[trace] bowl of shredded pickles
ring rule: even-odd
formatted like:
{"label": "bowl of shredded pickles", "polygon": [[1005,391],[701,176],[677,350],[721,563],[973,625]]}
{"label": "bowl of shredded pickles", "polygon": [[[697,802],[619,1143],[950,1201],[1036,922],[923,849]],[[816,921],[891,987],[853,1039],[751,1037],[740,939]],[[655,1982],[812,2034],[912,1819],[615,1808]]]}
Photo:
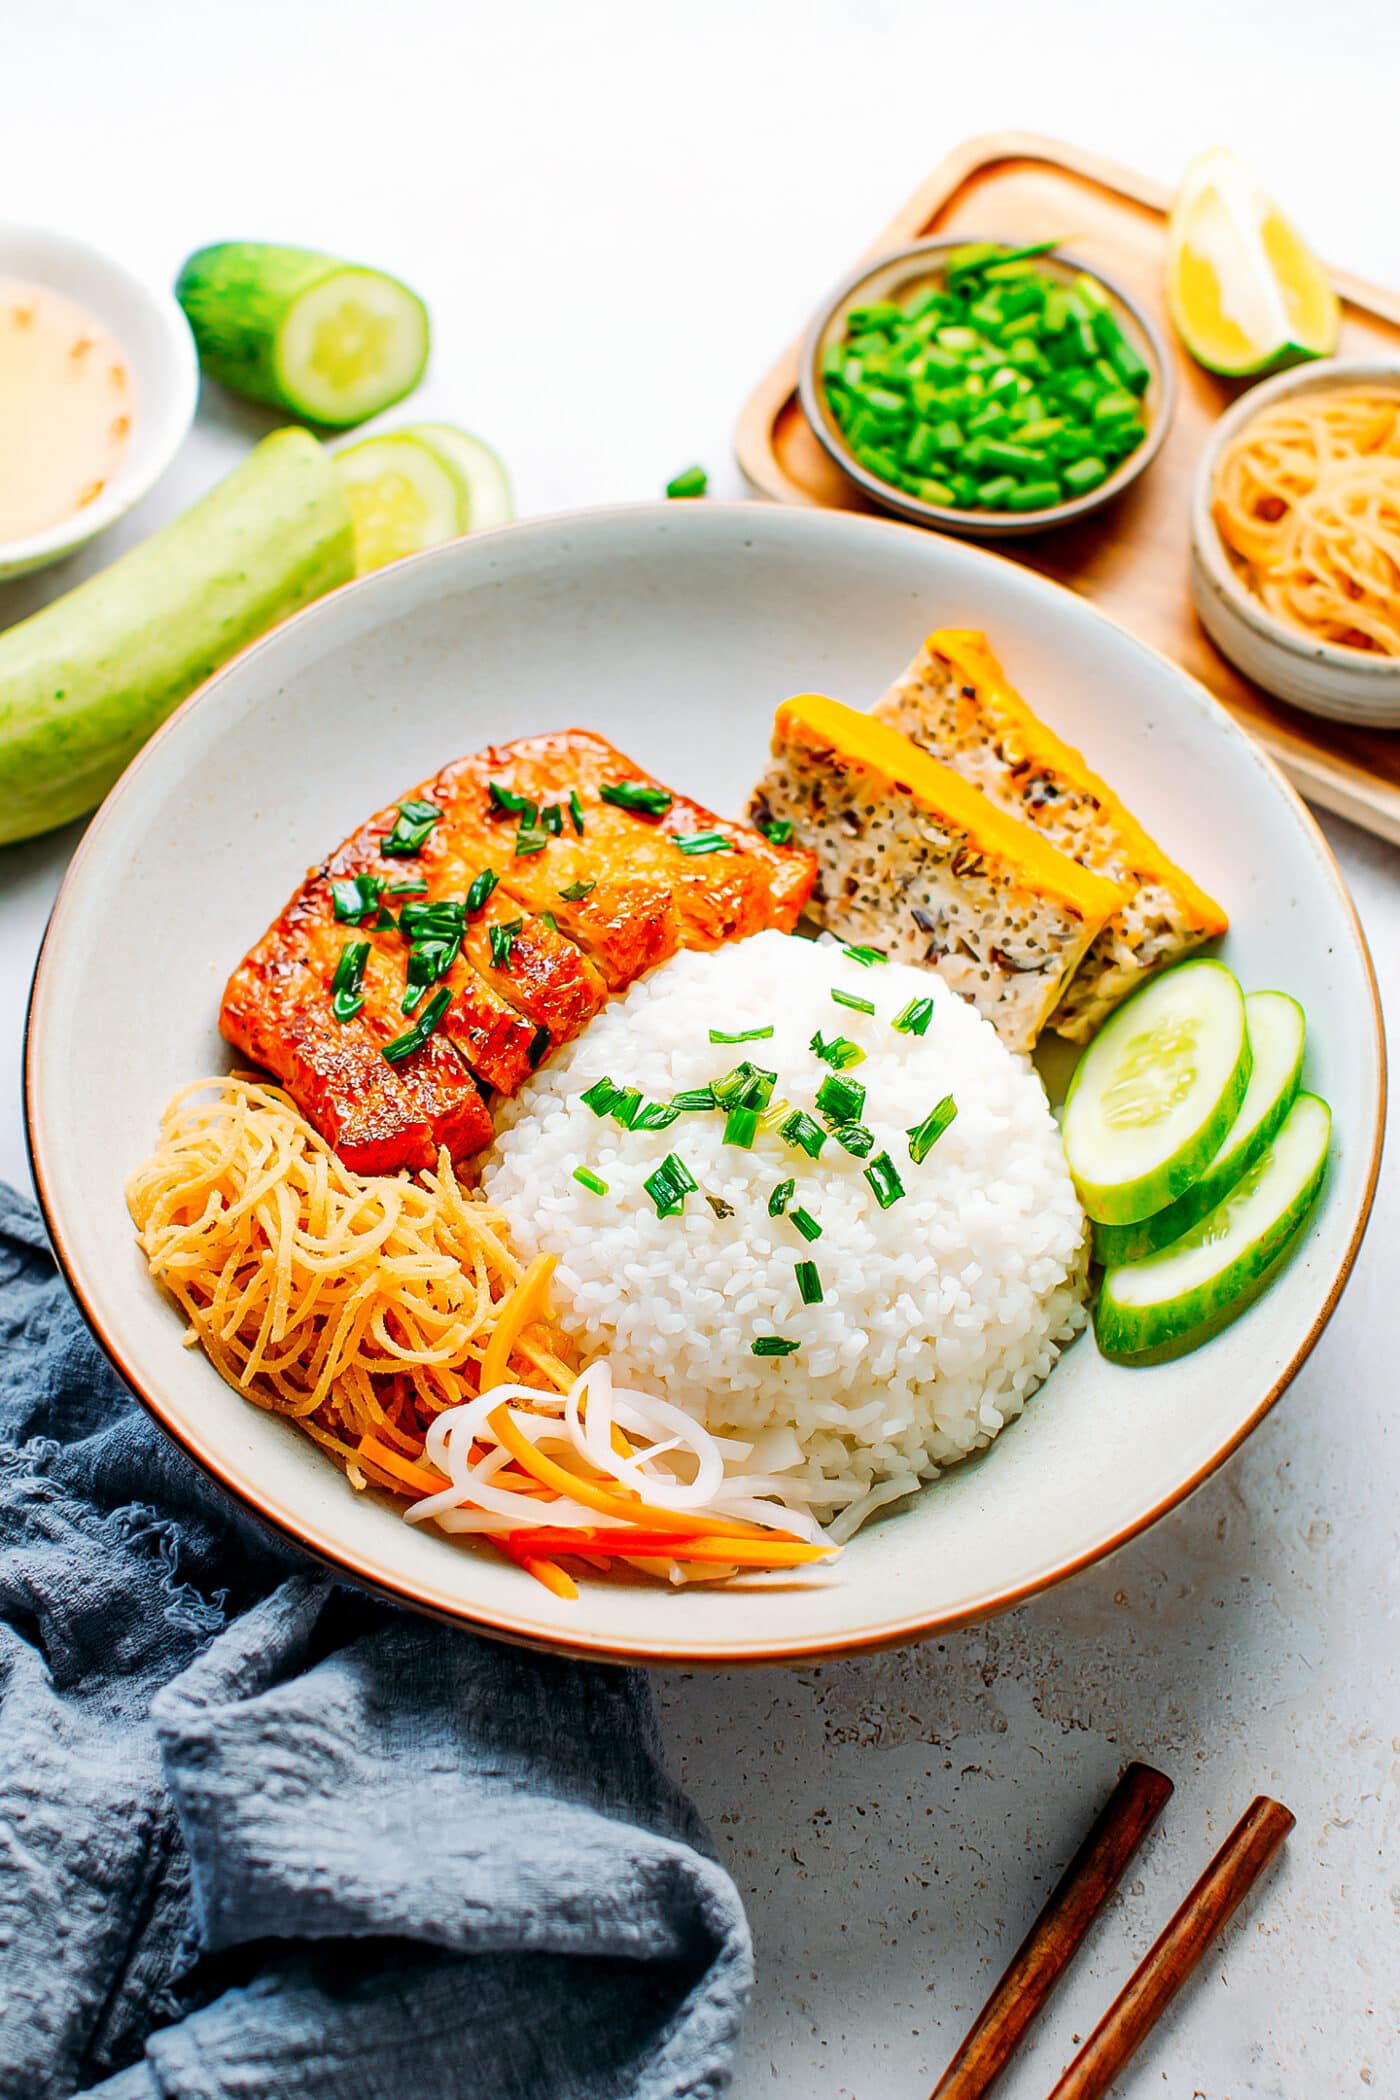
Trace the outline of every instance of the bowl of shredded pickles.
{"label": "bowl of shredded pickles", "polygon": [[1025,245],[939,237],[904,246],[846,280],[822,307],[805,343],[800,376],[801,403],[820,443],[839,467],[882,507],[912,520],[974,537],[997,538],[1039,532],[1077,519],[1113,500],[1145,470],[1162,445],[1174,406],[1174,378],[1163,340],[1151,320],[1120,288],[1048,242]]}

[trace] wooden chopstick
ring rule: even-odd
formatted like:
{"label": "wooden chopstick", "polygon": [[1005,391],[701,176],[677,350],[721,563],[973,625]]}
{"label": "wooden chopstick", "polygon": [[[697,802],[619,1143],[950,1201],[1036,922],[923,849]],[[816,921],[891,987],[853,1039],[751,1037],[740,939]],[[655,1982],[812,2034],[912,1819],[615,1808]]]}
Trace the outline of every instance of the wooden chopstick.
{"label": "wooden chopstick", "polygon": [[1128,1765],[1095,1824],[1046,1903],[979,2016],[960,2045],[933,2094],[932,2100],[978,2100],[989,2092],[1075,1954],[1135,1852],[1172,1793],[1172,1783],[1164,1774],[1140,1762]]}
{"label": "wooden chopstick", "polygon": [[1048,2100],[1101,2100],[1282,1844],[1295,1822],[1293,1814],[1278,1801],[1261,1795],[1255,1799],[1050,2094]]}

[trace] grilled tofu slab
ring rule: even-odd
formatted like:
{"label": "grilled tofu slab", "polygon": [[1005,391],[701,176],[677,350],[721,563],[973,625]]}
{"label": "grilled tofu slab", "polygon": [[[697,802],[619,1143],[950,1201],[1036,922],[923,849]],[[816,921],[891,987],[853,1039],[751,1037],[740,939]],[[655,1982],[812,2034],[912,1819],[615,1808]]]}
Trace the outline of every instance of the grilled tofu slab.
{"label": "grilled tofu slab", "polygon": [[825,697],[809,695],[786,702],[777,713],[771,763],[752,800],[755,816],[790,821],[796,838],[817,853],[818,875],[809,910],[845,941],[874,945],[896,960],[930,965],[989,1019],[1012,1049],[1029,1050],[1059,1000],[1063,986],[1124,895],[1118,885],[1082,868],[888,726]]}
{"label": "grilled tofu slab", "polygon": [[[814,858],[672,792],[591,731],[571,730],[494,747],[453,762],[398,803],[378,812],[317,867],[229,979],[220,1016],[226,1038],[281,1079],[303,1110],[353,1170],[375,1173],[430,1165],[443,1145],[459,1159],[491,1142],[488,1092],[513,1093],[552,1049],[576,1036],[609,997],[682,948],[711,948],[769,927],[792,930],[813,883]],[[331,986],[347,946],[364,947],[355,1011],[337,1018]],[[402,1052],[401,1039],[446,994],[444,1009],[423,1041]],[[423,932],[413,914],[443,906],[442,923]]]}
{"label": "grilled tofu slab", "polygon": [[938,630],[878,703],[873,714],[968,780],[1001,809],[1035,828],[1044,839],[1082,866],[1125,887],[1124,900],[1095,938],[1050,1018],[1049,1027],[1077,1042],[1087,1042],[1110,1013],[1147,974],[1179,960],[1228,927],[1226,912],[1168,857],[1076,749],[1066,744],[1033,713],[1010,683],[982,633],[965,630]]}

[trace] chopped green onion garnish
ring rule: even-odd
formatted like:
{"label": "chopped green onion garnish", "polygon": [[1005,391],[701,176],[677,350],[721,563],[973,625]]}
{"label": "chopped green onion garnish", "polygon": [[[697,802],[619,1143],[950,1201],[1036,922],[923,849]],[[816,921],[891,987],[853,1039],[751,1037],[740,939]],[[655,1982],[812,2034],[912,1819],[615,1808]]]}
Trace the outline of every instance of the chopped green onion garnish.
{"label": "chopped green onion garnish", "polygon": [[905,1194],[903,1185],[891,1159],[887,1153],[881,1153],[875,1157],[865,1169],[864,1175],[882,1209],[888,1209]]}
{"label": "chopped green onion garnish", "polygon": [[674,799],[671,793],[663,788],[629,781],[604,785],[600,790],[601,799],[612,805],[634,813],[660,816],[670,808]]}
{"label": "chopped green onion garnish", "polygon": [[715,1029],[709,1029],[709,1040],[712,1045],[734,1045],[748,1041],[771,1038],[774,1033],[774,1024],[762,1026],[735,1032],[727,1032]]}
{"label": "chopped green onion garnish", "polygon": [[381,841],[380,852],[391,857],[409,857],[419,852],[443,813],[438,807],[420,799],[411,799],[399,805],[397,821],[389,835]]}
{"label": "chopped green onion garnish", "polygon": [[873,1003],[863,998],[836,987],[832,987],[831,994],[833,1001],[847,1008],[865,1013],[873,1016],[876,1010]]}
{"label": "chopped green onion garnish", "polygon": [[581,901],[590,895],[598,885],[595,880],[579,880],[556,892],[561,900],[571,902]]}
{"label": "chopped green onion garnish", "polygon": [[865,1126],[858,1122],[835,1127],[832,1133],[837,1142],[852,1156],[864,1158],[870,1154],[874,1144],[874,1134]]}
{"label": "chopped green onion garnish", "polygon": [[549,843],[550,835],[548,830],[539,825],[522,823],[517,832],[514,844],[514,857],[523,857],[543,851]]}
{"label": "chopped green onion garnish", "polygon": [[823,1080],[815,1095],[815,1104],[819,1113],[830,1123],[844,1125],[859,1121],[865,1103],[866,1089],[863,1084],[834,1072]]}
{"label": "chopped green onion garnish", "polygon": [[933,1001],[929,998],[920,998],[910,1002],[892,1022],[891,1026],[898,1032],[922,1037],[927,1031],[933,1012]]}
{"label": "chopped green onion garnish", "polygon": [[757,1132],[758,1114],[753,1109],[738,1107],[729,1111],[726,1120],[723,1138],[723,1143],[747,1149],[751,1149]]}
{"label": "chopped green onion garnish", "polygon": [[795,1190],[795,1180],[788,1179],[779,1183],[771,1193],[768,1204],[769,1215],[776,1217],[784,1214]]}
{"label": "chopped green onion garnish", "polygon": [[705,1200],[716,1217],[720,1219],[726,1219],[735,1215],[734,1206],[706,1191]]}
{"label": "chopped green onion garnish", "polygon": [[399,919],[399,928],[410,941],[442,941],[459,938],[464,930],[466,907],[463,901],[449,898],[432,901],[412,901],[403,905]]}
{"label": "chopped green onion garnish", "polygon": [[794,1112],[783,1124],[780,1133],[785,1142],[815,1159],[819,1156],[828,1135],[810,1116],[799,1110]]}
{"label": "chopped green onion garnish", "polygon": [[550,1034],[547,1027],[541,1025],[535,1030],[527,1050],[527,1060],[531,1070],[537,1069],[550,1047]]}
{"label": "chopped green onion garnish", "polygon": [[766,819],[759,818],[757,822],[757,829],[775,846],[785,845],[790,839],[794,828],[790,820]]}
{"label": "chopped green onion garnish", "polygon": [[561,835],[563,827],[563,812],[560,804],[556,802],[543,806],[539,815],[539,821],[549,833],[555,836]]}
{"label": "chopped green onion garnish", "polygon": [[374,930],[386,931],[397,930],[399,926],[399,921],[395,919],[393,912],[386,906],[381,906],[371,923]]}
{"label": "chopped green onion garnish", "polygon": [[804,1304],[817,1304],[823,1302],[823,1291],[818,1271],[815,1263],[808,1259],[795,1263],[795,1270],[799,1291]]}
{"label": "chopped green onion garnish", "polygon": [[390,896],[419,897],[426,897],[428,893],[428,885],[421,880],[408,880],[387,885],[386,894]]}
{"label": "chopped green onion garnish", "polygon": [[553,913],[547,910],[542,910],[537,915],[539,922],[545,926],[553,933],[557,934],[559,930],[557,918]]}
{"label": "chopped green onion garnish", "polygon": [[584,831],[584,821],[581,802],[577,790],[571,789],[568,799],[568,806],[575,833],[581,836]]}
{"label": "chopped green onion garnish", "polygon": [[715,1104],[727,1110],[739,1106],[762,1110],[768,1106],[776,1081],[776,1073],[760,1068],[745,1060],[731,1071],[710,1084]]}
{"label": "chopped green onion garnish", "polygon": [[493,780],[488,783],[488,794],[493,813],[499,815],[517,815],[532,823],[538,813],[536,802]]}
{"label": "chopped green onion garnish", "polygon": [[334,917],[340,923],[356,924],[378,908],[385,884],[384,877],[372,874],[359,874],[349,878],[334,880],[331,885]]}
{"label": "chopped green onion garnish", "polygon": [[665,493],[668,499],[683,499],[704,497],[708,487],[708,475],[703,467],[696,465],[682,471],[667,483]]}
{"label": "chopped green onion garnish", "polygon": [[653,1102],[646,1104],[636,1115],[630,1127],[639,1130],[660,1130],[668,1127],[680,1117],[681,1109],[674,1103]]}
{"label": "chopped green onion garnish", "polygon": [[751,1346],[751,1353],[758,1357],[784,1357],[797,1353],[801,1346],[800,1342],[777,1336],[763,1336],[754,1340]]}
{"label": "chopped green onion garnish", "polygon": [[498,922],[490,927],[489,934],[491,959],[494,966],[508,971],[514,943],[523,926],[522,918],[507,922]]}
{"label": "chopped green onion garnish", "polygon": [[499,879],[494,870],[488,867],[482,870],[473,881],[466,896],[466,908],[469,914],[475,914],[481,910],[498,884]]}
{"label": "chopped green onion garnish", "polygon": [[607,1077],[602,1077],[580,1095],[580,1099],[599,1118],[608,1116],[621,1090]]}
{"label": "chopped green onion garnish", "polygon": [[451,1000],[451,991],[446,986],[433,996],[411,1029],[383,1047],[382,1054],[386,1061],[397,1063],[424,1046],[446,1012]]}
{"label": "chopped green onion garnish", "polygon": [[684,1090],[673,1097],[671,1105],[680,1113],[709,1110],[713,1109],[718,1105],[711,1087],[705,1086],[697,1089]]}
{"label": "chopped green onion garnish", "polygon": [[608,1184],[587,1167],[577,1166],[572,1171],[572,1177],[585,1188],[594,1194],[602,1196],[609,1193]]}
{"label": "chopped green onion garnish", "polygon": [[910,1156],[915,1164],[922,1164],[935,1143],[957,1117],[957,1106],[952,1096],[944,1096],[923,1122],[908,1131]]}
{"label": "chopped green onion garnish", "polygon": [[884,951],[869,945],[844,945],[842,951],[845,955],[865,967],[884,962],[888,959]]}
{"label": "chopped green onion garnish", "polygon": [[410,1014],[428,987],[446,974],[456,961],[461,949],[460,934],[443,939],[419,939],[411,946],[406,969],[406,991],[400,1007],[402,1012]]}
{"label": "chopped green onion garnish", "polygon": [[821,1236],[821,1228],[819,1224],[804,1207],[796,1207],[789,1214],[791,1222],[807,1241],[814,1241]]}
{"label": "chopped green onion garnish", "polygon": [[642,1106],[642,1097],[640,1089],[635,1087],[626,1087],[618,1090],[610,1111],[613,1118],[624,1128],[633,1128]]}
{"label": "chopped green onion garnish", "polygon": [[860,1046],[840,1035],[826,1039],[819,1029],[810,1041],[809,1048],[820,1059],[839,1071],[848,1069],[865,1060],[866,1053]]}
{"label": "chopped green onion garnish", "polygon": [[643,1185],[655,1204],[658,1217],[662,1218],[680,1213],[683,1209],[686,1196],[697,1189],[698,1185],[682,1160],[669,1153],[658,1169],[646,1179]]}
{"label": "chopped green onion garnish", "polygon": [[345,1022],[354,1017],[364,1005],[363,979],[370,948],[368,940],[346,941],[342,948],[331,982],[332,1010],[338,1021]]}
{"label": "chopped green onion garnish", "polygon": [[682,853],[692,856],[698,856],[721,852],[735,851],[733,843],[724,833],[713,830],[709,832],[689,835],[671,835],[671,841]]}

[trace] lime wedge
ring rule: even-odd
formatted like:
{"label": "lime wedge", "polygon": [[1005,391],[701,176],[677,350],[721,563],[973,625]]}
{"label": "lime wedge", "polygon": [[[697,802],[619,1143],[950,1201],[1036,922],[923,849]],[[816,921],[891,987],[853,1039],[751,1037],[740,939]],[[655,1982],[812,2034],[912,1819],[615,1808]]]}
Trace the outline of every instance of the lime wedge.
{"label": "lime wedge", "polygon": [[1214,147],[1198,156],[1189,166],[1171,213],[1168,232],[1166,297],[1175,326],[1192,355],[1207,369],[1229,376],[1255,375],[1291,361],[1334,355],[1339,341],[1340,313],[1337,297],[1316,259],[1273,201],[1228,150]]}

